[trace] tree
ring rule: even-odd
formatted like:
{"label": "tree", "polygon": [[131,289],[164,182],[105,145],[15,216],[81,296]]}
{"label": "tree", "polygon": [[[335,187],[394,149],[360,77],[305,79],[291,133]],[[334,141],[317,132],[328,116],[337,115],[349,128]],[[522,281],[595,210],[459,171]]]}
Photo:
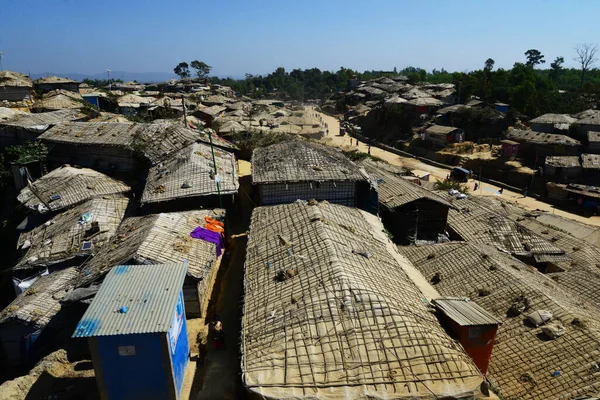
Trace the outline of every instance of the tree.
{"label": "tree", "polygon": [[195,60],[190,63],[190,65],[196,72],[196,74],[199,79],[203,79],[207,78],[212,68],[212,67],[205,63],[197,60]]}
{"label": "tree", "polygon": [[560,72],[563,68],[562,65],[564,62],[564,58],[562,57],[556,57],[556,59],[550,65],[550,76],[553,81],[556,81]]}
{"label": "tree", "polygon": [[583,85],[585,74],[594,65],[597,60],[596,54],[598,49],[598,45],[591,43],[584,43],[582,44],[578,44],[575,48],[577,55],[574,59],[581,66],[580,85],[580,89]]}
{"label": "tree", "polygon": [[541,52],[535,49],[531,49],[523,53],[526,55],[527,59],[526,65],[532,68],[534,68],[536,65],[545,63],[544,57],[545,56],[541,54]]}
{"label": "tree", "polygon": [[191,77],[190,76],[189,66],[187,62],[180,62],[174,69],[175,74],[176,74],[182,79]]}
{"label": "tree", "polygon": [[495,62],[493,59],[489,58],[485,61],[485,65],[484,70],[492,72]]}

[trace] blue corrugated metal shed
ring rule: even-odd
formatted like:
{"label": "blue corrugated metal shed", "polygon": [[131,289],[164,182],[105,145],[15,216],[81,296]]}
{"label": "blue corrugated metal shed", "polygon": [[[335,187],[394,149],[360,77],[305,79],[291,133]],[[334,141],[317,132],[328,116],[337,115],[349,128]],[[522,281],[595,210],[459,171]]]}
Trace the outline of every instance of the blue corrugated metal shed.
{"label": "blue corrugated metal shed", "polygon": [[157,265],[129,265],[117,266],[111,269],[91,304],[76,328],[73,337],[92,337],[133,334],[167,332],[171,325],[173,314],[187,271],[187,263],[172,263]]}

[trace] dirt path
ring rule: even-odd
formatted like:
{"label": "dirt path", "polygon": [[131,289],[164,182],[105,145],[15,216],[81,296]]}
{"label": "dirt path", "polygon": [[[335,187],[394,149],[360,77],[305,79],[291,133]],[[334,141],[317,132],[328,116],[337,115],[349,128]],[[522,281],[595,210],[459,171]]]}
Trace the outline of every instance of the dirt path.
{"label": "dirt path", "polygon": [[207,316],[208,322],[216,316],[222,322],[225,335],[225,348],[217,349],[212,346],[211,334],[206,345],[201,351],[202,361],[198,366],[190,399],[194,400],[223,399],[244,399],[246,394],[240,378],[239,340],[241,325],[241,311],[243,271],[248,230],[252,205],[250,197],[245,195],[251,189],[250,176],[250,163],[240,161],[239,167],[240,177],[239,213],[230,212],[229,219],[229,227],[230,239],[227,257],[222,266],[216,281]]}
{"label": "dirt path", "polygon": [[[531,211],[536,210],[544,211],[575,221],[596,227],[600,226],[600,216],[587,217],[572,213],[556,208],[552,205],[531,197],[524,198],[522,193],[518,193],[505,189],[501,195],[498,194],[499,187],[486,183],[482,183],[477,192],[473,192],[475,181],[471,179],[467,184],[473,195],[482,196],[500,196],[504,199],[515,203],[523,208]],[[421,175],[428,172],[431,176],[431,180],[444,180],[451,170],[433,166],[422,162],[415,158],[403,157],[376,147],[371,147],[371,154],[388,162],[393,165],[409,168],[417,175]],[[356,144],[358,139],[352,138],[348,135],[343,136],[339,136],[339,122],[336,118],[320,113],[323,120],[329,126],[329,135],[321,140],[323,143],[345,149],[355,149],[361,152],[368,152],[369,145],[358,140],[358,147]]]}

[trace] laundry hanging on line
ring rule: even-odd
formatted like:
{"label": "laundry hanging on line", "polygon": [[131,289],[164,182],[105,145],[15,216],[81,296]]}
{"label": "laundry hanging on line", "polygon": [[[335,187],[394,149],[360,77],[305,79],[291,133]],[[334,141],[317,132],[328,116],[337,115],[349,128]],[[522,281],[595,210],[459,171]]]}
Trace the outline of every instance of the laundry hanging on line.
{"label": "laundry hanging on line", "polygon": [[199,239],[216,244],[216,253],[217,257],[220,256],[224,247],[224,243],[222,235],[218,232],[212,231],[203,227],[197,226],[190,234],[191,238]]}

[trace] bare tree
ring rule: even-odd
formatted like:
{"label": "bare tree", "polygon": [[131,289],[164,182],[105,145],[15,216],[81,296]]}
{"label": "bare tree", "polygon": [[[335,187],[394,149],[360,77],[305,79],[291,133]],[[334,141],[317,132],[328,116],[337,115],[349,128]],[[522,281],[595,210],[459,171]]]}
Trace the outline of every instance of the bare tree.
{"label": "bare tree", "polygon": [[583,87],[584,77],[586,72],[591,69],[598,59],[597,60],[596,54],[598,50],[598,45],[593,43],[585,43],[581,44],[578,44],[575,48],[577,55],[574,59],[581,67],[581,78],[580,87]]}

